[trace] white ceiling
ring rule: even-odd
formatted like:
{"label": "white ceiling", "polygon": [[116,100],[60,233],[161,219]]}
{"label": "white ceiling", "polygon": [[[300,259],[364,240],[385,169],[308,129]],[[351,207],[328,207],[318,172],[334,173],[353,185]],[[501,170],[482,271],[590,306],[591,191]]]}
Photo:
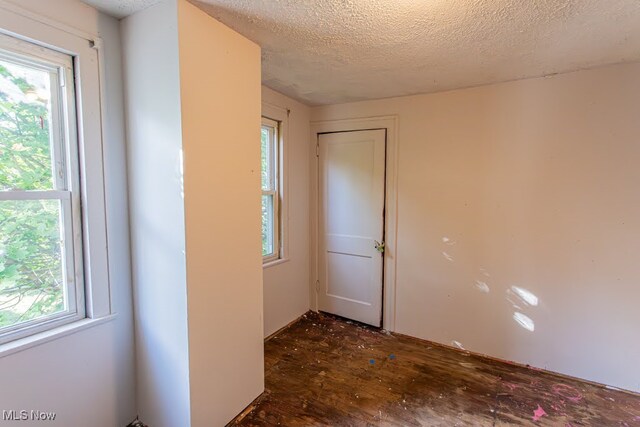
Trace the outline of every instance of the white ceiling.
{"label": "white ceiling", "polygon": [[129,15],[158,3],[163,0],[81,0],[83,2],[93,6],[100,10],[117,18],[123,18]]}
{"label": "white ceiling", "polygon": [[[432,92],[557,73],[614,63],[640,60],[640,0],[262,0],[202,0],[194,3],[222,22],[261,45],[263,50],[263,84],[312,105],[344,102]],[[159,0],[87,0],[85,1],[121,18]]]}

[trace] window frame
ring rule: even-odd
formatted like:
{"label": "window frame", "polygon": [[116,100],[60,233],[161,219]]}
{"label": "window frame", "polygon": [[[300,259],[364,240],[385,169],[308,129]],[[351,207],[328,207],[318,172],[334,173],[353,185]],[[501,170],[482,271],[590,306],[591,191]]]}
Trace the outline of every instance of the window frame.
{"label": "window frame", "polygon": [[263,262],[263,268],[270,268],[289,261],[289,174],[289,168],[288,164],[291,142],[289,139],[289,122],[291,110],[285,106],[262,101],[262,116],[270,119],[279,122],[279,155],[278,159],[279,173],[279,227],[280,249],[279,258],[267,262]]}
{"label": "window frame", "polygon": [[271,215],[273,219],[272,229],[273,233],[272,240],[273,252],[267,255],[263,255],[263,264],[269,263],[277,260],[281,258],[280,213],[281,196],[280,191],[280,174],[281,128],[281,122],[263,116],[261,122],[261,129],[265,127],[273,129],[273,139],[269,142],[271,146],[269,164],[272,165],[272,173],[269,174],[271,189],[266,190],[261,187],[262,197],[267,196],[272,197],[272,208]]}
{"label": "window frame", "polygon": [[0,331],[0,345],[21,338],[49,329],[82,319],[85,314],[82,254],[81,221],[76,109],[75,108],[75,88],[73,70],[73,58],[69,55],[64,54],[0,33],[0,60],[47,72],[50,80],[51,110],[50,126],[51,150],[51,159],[54,165],[52,172],[52,190],[18,190],[0,191],[0,201],[26,201],[57,200],[60,204],[60,223],[64,231],[64,250],[62,254],[62,265],[67,282],[64,290],[66,310],[6,327]]}
{"label": "window frame", "polygon": [[81,260],[82,272],[84,299],[78,306],[84,308],[84,313],[64,324],[50,324],[44,331],[31,331],[28,335],[0,345],[0,358],[13,352],[113,319],[108,251],[103,142],[104,133],[103,80],[104,65],[101,39],[94,34],[89,34],[44,17],[10,3],[0,2],[0,33],[34,45],[36,50],[47,48],[72,57],[73,67],[73,93],[75,112],[68,112],[76,118],[76,126],[70,126],[69,132],[76,132],[77,144],[79,202],[77,208],[80,212],[81,224],[74,232],[74,238],[82,242]]}

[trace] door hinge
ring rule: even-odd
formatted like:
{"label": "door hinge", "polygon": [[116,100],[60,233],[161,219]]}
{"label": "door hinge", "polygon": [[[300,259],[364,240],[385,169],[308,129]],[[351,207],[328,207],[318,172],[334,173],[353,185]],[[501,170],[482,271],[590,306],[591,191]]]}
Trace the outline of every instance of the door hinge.
{"label": "door hinge", "polygon": [[316,280],[315,285],[316,292],[319,292],[320,284],[319,285],[319,280]]}
{"label": "door hinge", "polygon": [[316,145],[316,157],[319,157],[319,142],[317,142]]}

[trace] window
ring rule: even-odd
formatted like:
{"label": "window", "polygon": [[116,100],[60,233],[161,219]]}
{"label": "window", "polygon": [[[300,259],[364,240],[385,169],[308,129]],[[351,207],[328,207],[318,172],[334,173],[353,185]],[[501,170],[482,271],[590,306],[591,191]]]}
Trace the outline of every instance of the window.
{"label": "window", "polygon": [[279,153],[280,143],[280,122],[272,120],[267,118],[263,118],[261,130],[261,174],[262,196],[262,253],[264,262],[269,262],[281,258],[280,235],[280,157]]}
{"label": "window", "polygon": [[31,12],[0,1],[0,358],[21,349],[114,319],[111,302],[104,164],[100,67],[104,59],[99,38],[48,19],[44,22]]}
{"label": "window", "polygon": [[84,288],[82,269],[82,236],[80,202],[80,180],[76,131],[73,57],[56,51],[0,34],[0,344],[85,317]]}

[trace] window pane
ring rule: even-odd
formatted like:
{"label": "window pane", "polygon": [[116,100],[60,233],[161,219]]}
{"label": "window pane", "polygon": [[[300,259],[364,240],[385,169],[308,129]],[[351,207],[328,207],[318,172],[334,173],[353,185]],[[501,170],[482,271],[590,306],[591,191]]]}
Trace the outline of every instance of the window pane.
{"label": "window pane", "polygon": [[262,198],[262,255],[267,256],[274,253],[273,236],[274,236],[273,229],[274,222],[273,213],[273,195],[263,195]]}
{"label": "window pane", "polygon": [[50,117],[51,107],[51,76],[49,72],[11,62],[0,58],[0,190],[44,190],[53,188],[52,160],[50,139],[51,133]]}
{"label": "window pane", "polygon": [[65,310],[65,276],[63,269],[61,228],[60,221],[61,215],[60,200],[20,200],[18,201],[0,201],[0,330],[19,323],[57,313]]}
{"label": "window pane", "polygon": [[262,126],[261,131],[261,174],[262,190],[271,190],[271,172],[272,168],[271,139],[271,135],[270,128],[266,126]]}

